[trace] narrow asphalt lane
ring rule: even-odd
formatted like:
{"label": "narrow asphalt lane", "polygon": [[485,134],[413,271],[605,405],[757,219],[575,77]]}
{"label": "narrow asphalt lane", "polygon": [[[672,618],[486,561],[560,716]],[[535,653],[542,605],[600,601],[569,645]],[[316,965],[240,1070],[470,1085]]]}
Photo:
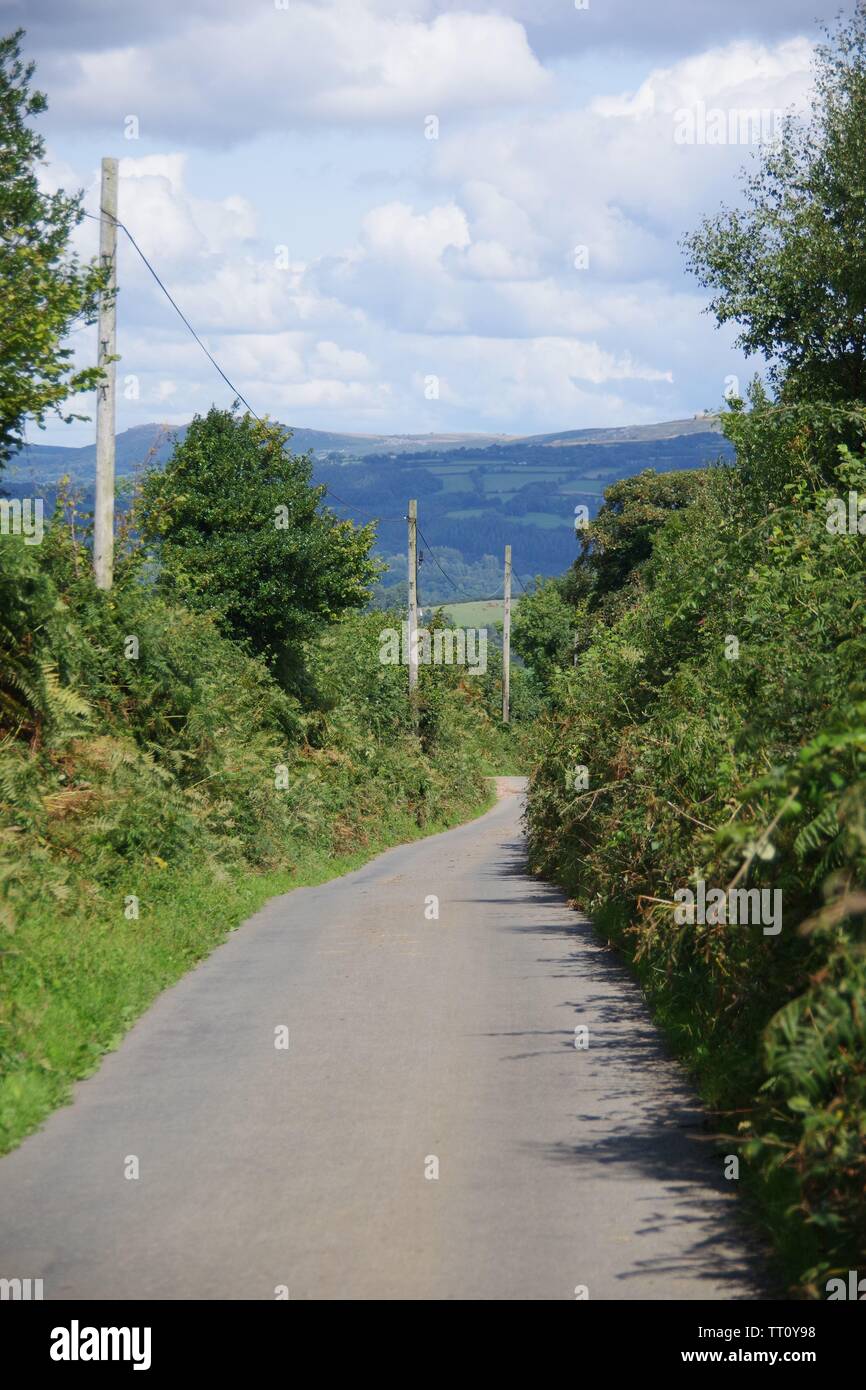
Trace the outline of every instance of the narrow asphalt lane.
{"label": "narrow asphalt lane", "polygon": [[[754,1261],[737,1220],[734,1195],[679,1066],[667,1057],[635,982],[560,893],[524,872],[521,779],[500,779],[501,800],[477,822],[388,852],[345,878],[276,898],[155,1004],[74,1098],[0,1165],[0,1277],[43,1278],[45,1298],[272,1299],[285,1289],[291,1299],[574,1299],[583,1286],[591,1299],[728,1300],[758,1296]],[[574,1046],[580,1027],[589,1028],[589,1047]]]}

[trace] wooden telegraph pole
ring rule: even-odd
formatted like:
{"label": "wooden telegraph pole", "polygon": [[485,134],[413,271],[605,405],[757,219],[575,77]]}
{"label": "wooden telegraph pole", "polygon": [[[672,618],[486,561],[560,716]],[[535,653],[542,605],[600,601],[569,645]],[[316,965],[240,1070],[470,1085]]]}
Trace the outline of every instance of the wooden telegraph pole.
{"label": "wooden telegraph pole", "polygon": [[118,192],[118,159],[105,156],[101,170],[100,239],[99,253],[102,264],[109,267],[109,280],[100,296],[98,318],[98,363],[105,375],[97,388],[96,435],[96,493],[94,521],[93,569],[97,588],[110,590],[113,580],[115,456],[116,325],[116,259]]}
{"label": "wooden telegraph pole", "polygon": [[511,616],[511,575],[512,569],[511,546],[505,545],[504,587],[503,657],[503,675],[502,682],[503,712],[502,717],[504,723],[509,724],[510,682],[510,638]]}
{"label": "wooden telegraph pole", "polygon": [[418,682],[418,645],[417,640],[418,628],[417,587],[417,500],[411,499],[408,505],[408,627],[409,647],[408,660],[410,701],[415,699]]}

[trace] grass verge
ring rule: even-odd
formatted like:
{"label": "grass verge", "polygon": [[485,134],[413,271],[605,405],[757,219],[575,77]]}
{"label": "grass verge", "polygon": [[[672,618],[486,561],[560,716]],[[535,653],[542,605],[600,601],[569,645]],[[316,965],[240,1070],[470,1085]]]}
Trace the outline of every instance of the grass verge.
{"label": "grass verge", "polygon": [[118,1047],[126,1032],[164,989],[172,985],[271,898],[300,887],[317,885],[356,869],[386,849],[431,835],[482,815],[494,804],[495,794],[490,783],[483,799],[470,806],[458,806],[447,816],[432,817],[421,829],[414,814],[397,812],[387,823],[372,822],[357,850],[337,856],[301,840],[289,850],[286,869],[264,872],[214,867],[153,869],[142,886],[142,901],[149,905],[135,921],[104,911],[65,917],[42,910],[23,916],[4,948],[6,984],[11,1026],[4,1043],[5,1065],[0,1087],[0,1153],[9,1151],[41,1124],[53,1109],[69,1100],[73,1083],[96,1071],[104,1055]]}

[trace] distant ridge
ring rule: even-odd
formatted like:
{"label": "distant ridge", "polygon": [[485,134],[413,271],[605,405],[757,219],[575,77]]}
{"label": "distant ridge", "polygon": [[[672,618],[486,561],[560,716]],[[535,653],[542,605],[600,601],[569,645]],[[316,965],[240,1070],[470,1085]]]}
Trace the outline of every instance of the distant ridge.
{"label": "distant ridge", "polygon": [[521,437],[519,443],[556,447],[571,447],[583,444],[615,444],[631,442],[648,442],[710,432],[721,433],[721,416],[714,413],[701,413],[689,418],[653,424],[567,431],[560,433]]}
{"label": "distant ridge", "polygon": [[[406,500],[416,498],[421,519],[422,553],[433,555],[420,574],[423,603],[454,602],[456,592],[476,599],[495,593],[501,582],[504,545],[511,545],[515,574],[525,586],[538,574],[562,574],[576,555],[575,509],[596,515],[608,487],[647,469],[662,472],[701,468],[733,458],[734,448],[721,432],[720,416],[703,414],[688,419],[603,429],[579,429],[529,436],[448,433],[370,435],[299,429],[293,431],[292,448],[311,453],[314,483],[325,487],[328,508],[361,524],[377,517],[376,551],[389,568],[381,586],[382,597],[399,598],[401,582],[405,586]],[[32,444],[0,474],[0,494],[42,497],[51,511],[62,479],[66,475],[84,512],[93,507],[95,445],[72,448]],[[122,494],[131,495],[128,481],[146,465],[161,465],[188,428],[149,423],[117,435],[117,471]]]}
{"label": "distant ridge", "polygon": [[[690,436],[721,433],[720,415],[700,414],[690,418],[650,424],[572,430],[525,436],[480,433],[372,434],[330,432],[300,427],[292,430],[292,447],[298,452],[312,451],[316,456],[337,455],[348,461],[372,455],[393,455],[397,457],[434,451],[444,454],[459,450],[496,448],[510,451],[528,448],[574,449],[590,445],[613,445],[648,443]],[[8,464],[4,476],[9,480],[31,477],[45,483],[55,481],[66,473],[74,480],[91,474],[95,456],[95,444],[74,447],[28,443]],[[148,461],[162,462],[169,454],[174,440],[185,436],[187,425],[173,426],[152,422],[130,428],[117,435],[117,472],[126,477]]]}

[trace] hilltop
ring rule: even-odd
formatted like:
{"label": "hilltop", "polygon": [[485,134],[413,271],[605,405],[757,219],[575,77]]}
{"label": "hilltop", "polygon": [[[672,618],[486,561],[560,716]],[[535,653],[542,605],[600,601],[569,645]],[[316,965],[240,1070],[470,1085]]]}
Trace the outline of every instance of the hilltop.
{"label": "hilltop", "polygon": [[[422,598],[427,602],[483,597],[498,590],[504,544],[513,545],[516,572],[527,584],[535,574],[559,574],[575,558],[574,508],[582,504],[595,516],[607,485],[648,468],[665,471],[702,467],[732,454],[716,415],[700,414],[688,419],[629,426],[568,430],[525,436],[474,434],[354,434],[294,428],[291,443],[294,450],[313,453],[315,480],[330,487],[334,509],[360,522],[380,517],[377,549],[390,567],[384,583],[394,585],[405,579],[405,503],[410,496],[418,498],[423,550],[432,549],[461,592],[448,582],[434,562],[422,570]],[[90,499],[96,446],[69,448],[29,443],[5,470],[4,485],[14,495],[42,494],[50,504],[64,474]],[[117,474],[127,479],[144,467],[164,461],[188,427],[171,427],[154,422],[126,430],[117,435]]]}

